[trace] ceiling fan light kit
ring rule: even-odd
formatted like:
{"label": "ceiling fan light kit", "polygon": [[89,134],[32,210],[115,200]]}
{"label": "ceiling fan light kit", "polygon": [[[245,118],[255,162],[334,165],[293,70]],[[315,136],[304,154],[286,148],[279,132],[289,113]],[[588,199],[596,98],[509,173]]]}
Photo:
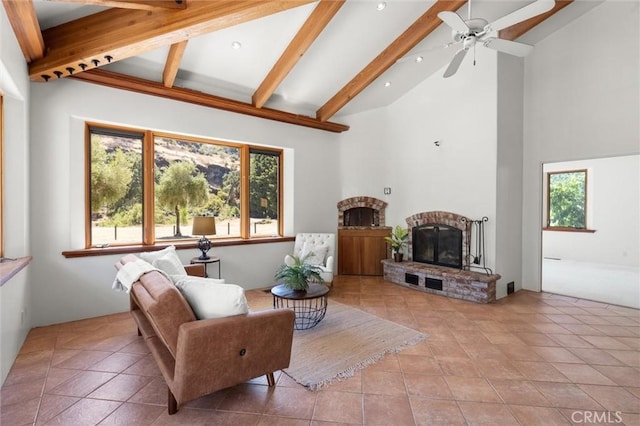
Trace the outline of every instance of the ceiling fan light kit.
{"label": "ceiling fan light kit", "polygon": [[507,28],[549,11],[555,6],[555,0],[537,0],[523,7],[492,22],[482,18],[471,18],[471,1],[469,0],[468,19],[464,21],[456,12],[446,11],[439,12],[437,16],[446,24],[452,28],[453,44],[460,44],[461,48],[455,54],[444,73],[443,77],[447,78],[455,74],[462,63],[467,52],[478,44],[496,51],[516,56],[523,57],[529,54],[533,47],[527,44],[499,38],[497,35],[500,30]]}

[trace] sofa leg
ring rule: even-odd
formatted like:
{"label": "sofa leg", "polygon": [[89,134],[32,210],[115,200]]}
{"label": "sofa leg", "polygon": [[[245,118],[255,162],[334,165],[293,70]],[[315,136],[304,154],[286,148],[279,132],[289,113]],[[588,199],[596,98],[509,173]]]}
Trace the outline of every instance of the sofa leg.
{"label": "sofa leg", "polygon": [[168,389],[168,414],[171,415],[175,414],[178,410],[177,409],[177,402],[174,396],[169,388]]}
{"label": "sofa leg", "polygon": [[266,374],[268,385],[269,387],[273,387],[275,384],[275,380],[273,372],[271,372]]}

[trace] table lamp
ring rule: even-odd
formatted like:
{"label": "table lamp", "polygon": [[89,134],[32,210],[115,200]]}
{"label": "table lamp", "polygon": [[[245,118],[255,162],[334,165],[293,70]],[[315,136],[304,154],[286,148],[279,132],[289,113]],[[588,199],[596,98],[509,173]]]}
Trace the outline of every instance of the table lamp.
{"label": "table lamp", "polygon": [[205,237],[208,235],[216,235],[215,222],[215,217],[197,216],[193,218],[192,235],[201,235],[202,237],[197,243],[197,247],[202,253],[198,260],[207,260],[211,258],[206,254],[212,247],[211,241]]}

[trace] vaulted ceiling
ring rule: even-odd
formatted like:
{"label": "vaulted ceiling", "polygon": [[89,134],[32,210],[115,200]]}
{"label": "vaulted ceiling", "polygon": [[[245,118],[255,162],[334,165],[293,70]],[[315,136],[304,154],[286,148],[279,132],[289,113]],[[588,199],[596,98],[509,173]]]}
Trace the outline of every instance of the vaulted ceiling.
{"label": "vaulted ceiling", "polygon": [[[31,81],[54,85],[58,79],[70,78],[274,120],[336,132],[347,130],[349,126],[336,122],[346,115],[388,105],[448,63],[456,51],[444,47],[451,39],[451,30],[436,16],[439,11],[455,11],[466,19],[469,7],[466,0],[385,0],[237,0],[1,0],[27,62]],[[584,1],[559,0],[549,12],[500,31],[500,38],[535,43],[584,12]],[[533,0],[472,0],[472,17],[481,17],[491,21],[529,4]],[[408,60],[397,62],[400,58],[420,55],[422,62]]]}

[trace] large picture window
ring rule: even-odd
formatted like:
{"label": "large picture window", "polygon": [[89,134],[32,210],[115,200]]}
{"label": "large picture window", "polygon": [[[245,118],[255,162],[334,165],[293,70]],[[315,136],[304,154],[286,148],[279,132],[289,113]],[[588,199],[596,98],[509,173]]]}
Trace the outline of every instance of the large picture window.
{"label": "large picture window", "polygon": [[[280,182],[282,150],[258,148],[247,145],[158,133],[92,125],[88,125],[89,157],[87,161],[89,165],[87,199],[88,211],[87,246],[151,244],[158,242],[171,242],[200,238],[190,233],[194,216],[213,216],[216,220],[216,234],[208,238],[249,238],[281,235],[281,215]],[[243,194],[247,194],[247,201],[243,203]]]}
{"label": "large picture window", "polygon": [[586,216],[587,206],[587,170],[573,170],[569,171],[548,172],[547,176],[547,228],[554,229],[583,230],[587,228]]}

